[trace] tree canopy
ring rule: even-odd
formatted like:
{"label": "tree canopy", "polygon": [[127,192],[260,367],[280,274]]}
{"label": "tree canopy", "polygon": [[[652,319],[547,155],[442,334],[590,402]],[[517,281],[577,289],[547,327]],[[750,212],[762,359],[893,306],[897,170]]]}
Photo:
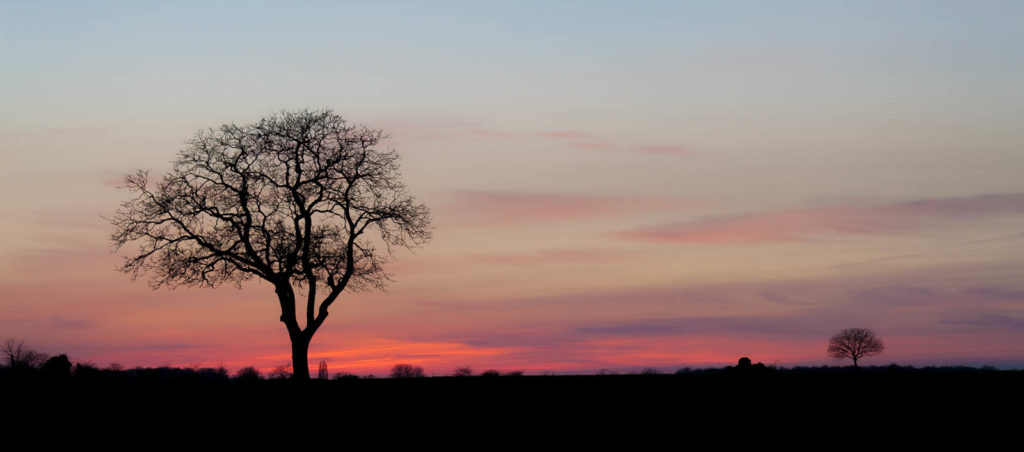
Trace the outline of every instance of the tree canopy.
{"label": "tree canopy", "polygon": [[833,357],[837,359],[842,359],[847,358],[852,359],[855,368],[859,359],[865,356],[875,355],[881,353],[884,349],[884,345],[871,329],[863,328],[850,328],[843,330],[831,338],[827,351]]}

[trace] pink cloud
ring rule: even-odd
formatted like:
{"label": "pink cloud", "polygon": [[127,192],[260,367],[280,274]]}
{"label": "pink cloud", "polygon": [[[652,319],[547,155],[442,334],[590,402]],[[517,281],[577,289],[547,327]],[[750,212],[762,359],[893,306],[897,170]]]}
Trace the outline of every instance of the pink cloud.
{"label": "pink cloud", "polygon": [[592,141],[586,142],[572,142],[568,143],[568,146],[575,148],[586,150],[597,151],[610,151],[618,149],[618,146],[612,143],[608,142]]}
{"label": "pink cloud", "polygon": [[528,254],[497,254],[477,255],[472,258],[478,261],[490,264],[505,265],[534,265],[538,264],[571,262],[575,263],[598,262],[604,262],[615,259],[620,259],[624,254],[623,252],[608,250],[584,249],[550,249]]}
{"label": "pink cloud", "polygon": [[632,197],[607,197],[544,193],[472,191],[453,191],[450,202],[445,209],[452,215],[459,218],[460,223],[476,226],[488,226],[504,224],[519,224],[533,222],[570,220],[667,206],[667,202],[659,199]]}
{"label": "pink cloud", "polygon": [[517,138],[520,134],[513,132],[504,130],[476,127],[469,127],[464,131],[467,135],[486,138],[508,139],[513,138]]}
{"label": "pink cloud", "polygon": [[687,153],[686,147],[679,145],[639,145],[638,146],[634,146],[630,149],[643,153],[652,154],[683,154]]}
{"label": "pink cloud", "polygon": [[[559,131],[551,131],[541,132],[536,135],[565,141],[568,146],[579,149],[595,151],[610,151],[622,149],[624,145],[609,140],[605,140],[595,135],[575,130],[563,130]],[[687,152],[684,147],[680,145],[634,145],[625,147],[626,150],[648,154],[683,154]]]}
{"label": "pink cloud", "polygon": [[538,137],[539,136],[550,138],[565,139],[575,140],[592,138],[590,137],[592,136],[583,132],[572,130],[566,130],[564,131],[548,131],[537,133]]}
{"label": "pink cloud", "polygon": [[803,240],[817,235],[836,234],[876,234],[897,233],[926,227],[935,222],[963,220],[979,217],[1024,213],[1024,193],[1018,194],[996,194],[957,198],[941,198],[872,206],[830,206],[714,217],[698,220],[618,232],[619,237],[644,241],[694,243],[765,243]]}

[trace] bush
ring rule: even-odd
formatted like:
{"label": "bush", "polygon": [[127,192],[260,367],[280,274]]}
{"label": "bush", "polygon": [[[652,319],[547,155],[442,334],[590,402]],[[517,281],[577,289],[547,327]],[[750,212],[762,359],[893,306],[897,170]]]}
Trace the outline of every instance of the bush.
{"label": "bush", "polygon": [[236,371],[235,378],[236,380],[251,381],[260,380],[261,376],[259,371],[256,367],[252,366],[248,366],[240,369]]}
{"label": "bush", "polygon": [[344,372],[337,372],[333,377],[334,380],[353,380],[361,378],[358,375],[350,373]]}
{"label": "bush", "polygon": [[426,377],[423,368],[419,366],[415,366],[408,364],[396,364],[391,371],[391,378],[417,378]]}
{"label": "bush", "polygon": [[72,365],[67,355],[62,354],[51,358],[44,363],[41,369],[42,372],[45,377],[55,379],[66,379],[70,377],[71,373]]}

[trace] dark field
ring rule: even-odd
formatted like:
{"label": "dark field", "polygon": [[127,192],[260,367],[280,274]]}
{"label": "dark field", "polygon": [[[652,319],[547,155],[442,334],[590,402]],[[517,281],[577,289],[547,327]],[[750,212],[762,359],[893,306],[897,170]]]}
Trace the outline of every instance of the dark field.
{"label": "dark field", "polygon": [[347,428],[400,429],[474,428],[495,431],[525,428],[563,433],[585,428],[587,435],[624,435],[628,432],[663,434],[673,429],[721,432],[735,430],[734,434],[822,434],[830,429],[856,431],[871,437],[882,431],[905,438],[909,432],[929,430],[929,442],[946,435],[963,437],[977,434],[1006,435],[1021,429],[1024,372],[956,367],[920,368],[890,366],[860,368],[710,369],[668,374],[554,376],[497,376],[314,380],[304,384],[283,380],[236,380],[211,370],[155,369],[100,371],[88,376],[53,379],[5,374],[2,389],[7,410],[21,413],[16,422],[53,425],[117,425],[158,430],[174,426],[208,430],[241,428],[278,430],[313,425],[343,425]]}

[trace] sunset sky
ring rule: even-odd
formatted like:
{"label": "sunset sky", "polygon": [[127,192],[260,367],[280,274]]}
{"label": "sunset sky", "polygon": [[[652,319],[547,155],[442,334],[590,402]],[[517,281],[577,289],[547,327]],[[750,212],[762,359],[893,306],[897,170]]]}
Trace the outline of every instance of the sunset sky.
{"label": "sunset sky", "polygon": [[845,327],[873,328],[887,348],[861,364],[959,364],[1024,369],[1024,5],[1013,1],[712,2],[656,1],[376,2],[0,2],[0,337],[24,339],[33,349],[99,365],[271,367],[290,361],[289,343],[272,286],[254,281],[242,288],[155,290],[114,270],[125,254],[111,253],[109,217],[130,194],[117,188],[124,173],[144,168],[160,176],[196,131],[229,123],[247,124],[280,110],[330,108],[350,121],[388,131],[411,193],[430,207],[435,225],[433,240],[414,252],[398,252],[388,292],[344,293],[310,347],[311,367],[326,359],[332,372],[384,375],[396,363],[418,364],[436,376],[460,366],[532,373],[721,366],[743,357],[780,366],[841,364],[826,355],[828,338]]}

